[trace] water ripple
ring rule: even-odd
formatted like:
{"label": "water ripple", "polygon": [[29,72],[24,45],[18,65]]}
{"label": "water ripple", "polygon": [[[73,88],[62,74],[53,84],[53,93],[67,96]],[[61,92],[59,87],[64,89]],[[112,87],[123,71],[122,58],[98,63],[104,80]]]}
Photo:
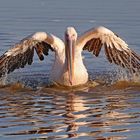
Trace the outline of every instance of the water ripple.
{"label": "water ripple", "polygon": [[[48,138],[52,139],[75,138],[89,138],[104,139],[108,138],[119,139],[131,137],[130,132],[138,133],[139,130],[140,114],[138,111],[140,109],[139,100],[137,100],[138,94],[131,93],[126,95],[118,92],[114,93],[112,91],[108,91],[105,96],[102,96],[102,93],[97,91],[94,93],[83,93],[75,92],[61,93],[59,90],[58,93],[52,94],[42,91],[30,91],[28,92],[22,92],[14,93],[8,94],[10,93],[1,94],[0,99],[2,101],[0,104],[0,130],[3,137],[15,136],[17,137],[26,135],[33,138],[30,139],[39,139]],[[131,95],[134,94],[134,96]]]}

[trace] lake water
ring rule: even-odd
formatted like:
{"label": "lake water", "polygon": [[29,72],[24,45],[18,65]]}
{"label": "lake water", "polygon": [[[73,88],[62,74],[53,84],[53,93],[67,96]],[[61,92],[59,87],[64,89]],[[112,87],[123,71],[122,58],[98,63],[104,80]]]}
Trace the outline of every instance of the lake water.
{"label": "lake water", "polygon": [[[121,69],[108,63],[102,50],[99,58],[96,58],[91,54],[87,52],[83,53],[85,58],[84,61],[90,75],[90,81],[98,81],[101,85],[94,87],[91,83],[87,86],[71,90],[67,90],[63,88],[58,88],[51,85],[49,87],[49,72],[54,59],[54,54],[48,56],[44,62],[40,62],[35,55],[34,64],[23,69],[16,70],[14,73],[9,74],[5,82],[6,86],[1,86],[0,91],[0,140],[50,140],[57,139],[104,140],[120,140],[124,139],[133,140],[140,140],[140,76],[131,76]],[[64,32],[67,26],[75,26],[79,34],[93,27],[102,25],[110,29],[119,35],[128,43],[130,48],[140,54],[140,0],[116,0],[118,1],[108,0],[104,1],[100,0],[88,0],[84,1],[80,0],[23,0],[25,1],[17,0],[0,0],[0,56],[10,47],[28,35],[38,31],[43,31],[55,34],[61,38],[63,38]]]}

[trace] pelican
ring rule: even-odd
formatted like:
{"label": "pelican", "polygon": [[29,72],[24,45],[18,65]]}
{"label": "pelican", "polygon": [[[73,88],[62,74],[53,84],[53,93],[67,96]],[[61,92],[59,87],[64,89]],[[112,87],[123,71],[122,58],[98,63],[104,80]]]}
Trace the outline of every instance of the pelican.
{"label": "pelican", "polygon": [[44,55],[48,55],[49,51],[53,51],[55,54],[55,58],[50,75],[50,79],[55,83],[66,86],[74,86],[84,84],[88,81],[88,75],[87,70],[83,63],[82,55],[82,51],[86,50],[92,53],[97,57],[99,55],[101,48],[105,48],[104,49],[106,56],[110,63],[113,63],[136,72],[140,70],[140,56],[130,49],[125,41],[122,40],[118,35],[114,33],[110,30],[104,27],[100,26],[100,27],[93,28],[78,36],[78,35],[74,27],[67,27],[64,36],[64,41],[63,41],[55,35],[44,32],[37,32],[27,37],[16,44],[10,49],[3,54],[0,58],[0,77],[1,77],[19,68],[23,68],[26,64],[31,65],[33,61],[34,52],[35,50],[40,60],[44,60]]}

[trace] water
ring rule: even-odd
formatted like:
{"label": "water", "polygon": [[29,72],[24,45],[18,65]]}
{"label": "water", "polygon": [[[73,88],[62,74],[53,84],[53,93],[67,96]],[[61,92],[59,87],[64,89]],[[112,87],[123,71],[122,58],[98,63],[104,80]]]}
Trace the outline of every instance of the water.
{"label": "water", "polygon": [[[101,83],[95,88],[90,81],[90,86],[80,87],[78,89],[68,90],[61,88],[57,88],[53,86],[49,86],[48,76],[54,59],[54,54],[50,55],[44,62],[40,62],[36,56],[35,56],[33,65],[16,71],[8,76],[5,86],[1,86],[0,91],[0,140],[33,140],[56,139],[95,139],[99,140],[110,139],[120,139],[139,140],[140,136],[140,80],[140,76],[131,77],[123,71],[108,63],[102,50],[99,58],[92,57],[92,54],[86,52],[83,54],[85,58],[84,62],[90,74],[90,79]],[[62,38],[64,31],[67,26],[75,26],[79,33],[81,33],[93,27],[101,25],[109,28],[115,32],[130,44],[129,47],[140,54],[140,43],[139,39],[140,33],[140,0],[122,0],[114,1],[110,0],[104,1],[87,0],[82,2],[79,0],[73,0],[69,1],[61,0],[57,1],[51,0],[23,0],[25,1],[14,0],[10,3],[8,0],[0,1],[0,56],[15,43],[34,32],[41,31],[52,33]]]}

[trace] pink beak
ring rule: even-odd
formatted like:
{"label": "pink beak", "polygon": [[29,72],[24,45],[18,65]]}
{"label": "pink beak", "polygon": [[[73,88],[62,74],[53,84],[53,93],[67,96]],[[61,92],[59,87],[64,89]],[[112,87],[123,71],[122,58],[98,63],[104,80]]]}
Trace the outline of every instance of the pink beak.
{"label": "pink beak", "polygon": [[67,49],[66,47],[67,51],[66,49],[67,56],[66,54],[67,58],[67,64],[69,76],[69,81],[71,85],[73,85],[74,71],[74,54],[75,44],[75,40],[73,40],[70,38],[68,38],[67,41]]}

